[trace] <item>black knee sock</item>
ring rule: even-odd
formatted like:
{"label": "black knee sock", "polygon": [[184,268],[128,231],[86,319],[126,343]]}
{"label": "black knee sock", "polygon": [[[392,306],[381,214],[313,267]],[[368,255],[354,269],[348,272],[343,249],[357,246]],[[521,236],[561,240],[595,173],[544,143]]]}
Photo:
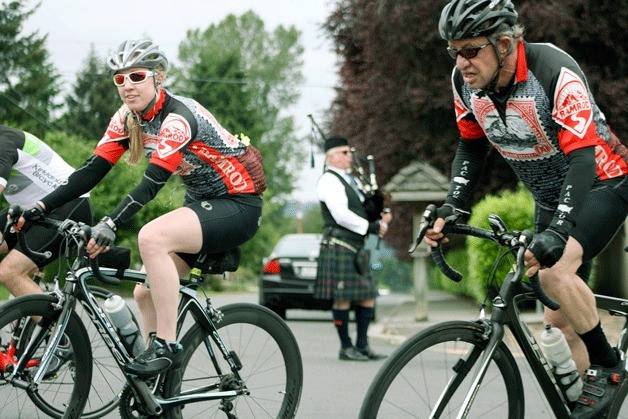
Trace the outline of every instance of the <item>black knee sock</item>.
{"label": "black knee sock", "polygon": [[349,335],[348,325],[349,321],[349,310],[341,310],[333,309],[333,314],[334,324],[338,332],[341,343],[342,348],[347,348],[353,346]]}
{"label": "black knee sock", "polygon": [[619,361],[615,352],[610,345],[601,327],[601,323],[598,323],[593,329],[583,334],[578,334],[583,341],[587,349],[589,355],[590,363],[596,365],[607,367],[614,367]]}
{"label": "black knee sock", "polygon": [[367,333],[369,325],[374,316],[374,309],[370,307],[357,306],[355,309],[356,321],[357,329],[357,333],[356,348],[365,348],[368,344],[368,340]]}

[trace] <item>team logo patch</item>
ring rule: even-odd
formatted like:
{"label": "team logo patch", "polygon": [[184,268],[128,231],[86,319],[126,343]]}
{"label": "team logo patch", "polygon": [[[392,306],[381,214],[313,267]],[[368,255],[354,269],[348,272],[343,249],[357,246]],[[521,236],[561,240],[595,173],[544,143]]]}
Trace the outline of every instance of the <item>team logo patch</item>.
{"label": "team logo patch", "polygon": [[563,67],[558,79],[554,101],[554,109],[552,115],[555,120],[562,126],[580,138],[583,138],[591,123],[592,119],[592,106],[588,96],[588,92],[582,80],[573,72]]}
{"label": "team logo patch", "polygon": [[166,118],[162,124],[159,134],[160,140],[158,148],[157,147],[158,156],[163,159],[173,154],[183,146],[191,137],[191,128],[187,120],[180,115],[171,113]]}

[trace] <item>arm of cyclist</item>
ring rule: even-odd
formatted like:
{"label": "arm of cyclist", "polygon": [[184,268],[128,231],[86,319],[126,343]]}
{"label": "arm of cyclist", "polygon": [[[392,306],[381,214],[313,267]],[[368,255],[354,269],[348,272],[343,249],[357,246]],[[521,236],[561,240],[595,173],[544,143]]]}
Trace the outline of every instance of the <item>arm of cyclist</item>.
{"label": "arm of cyclist", "polygon": [[107,216],[102,219],[92,230],[92,237],[87,246],[87,250],[92,258],[105,251],[107,247],[111,245],[115,239],[115,234],[118,225],[127,221],[145,205],[153,199],[168,180],[172,173],[169,169],[165,168],[152,160],[148,166],[139,185],[122,200],[116,208]]}
{"label": "arm of cyclist", "polygon": [[525,261],[528,268],[526,275],[531,276],[544,267],[551,267],[559,260],[563,253],[569,236],[570,231],[574,224],[574,219],[582,202],[591,188],[595,179],[595,154],[593,146],[575,150],[568,155],[569,168],[562,186],[558,207],[550,224],[546,230],[535,235],[525,254]]}
{"label": "arm of cyclist", "polygon": [[446,243],[448,240],[441,231],[446,223],[457,218],[456,211],[457,208],[467,208],[471,200],[471,196],[481,172],[488,149],[488,141],[484,138],[474,140],[469,141],[462,139],[459,142],[457,151],[452,164],[452,180],[446,200],[444,205],[437,209],[437,217],[433,227],[427,230],[424,240],[429,246],[434,247],[438,246],[439,242]]}

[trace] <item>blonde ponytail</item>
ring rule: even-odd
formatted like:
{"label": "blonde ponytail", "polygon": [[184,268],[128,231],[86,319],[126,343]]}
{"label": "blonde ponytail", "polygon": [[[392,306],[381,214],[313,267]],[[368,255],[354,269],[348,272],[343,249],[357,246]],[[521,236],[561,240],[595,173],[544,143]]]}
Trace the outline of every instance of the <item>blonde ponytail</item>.
{"label": "blonde ponytail", "polygon": [[142,155],[143,151],[142,132],[142,128],[140,124],[137,119],[138,117],[133,114],[133,112],[129,111],[126,117],[126,125],[128,130],[129,136],[129,154],[127,159],[128,163],[133,165],[138,163]]}

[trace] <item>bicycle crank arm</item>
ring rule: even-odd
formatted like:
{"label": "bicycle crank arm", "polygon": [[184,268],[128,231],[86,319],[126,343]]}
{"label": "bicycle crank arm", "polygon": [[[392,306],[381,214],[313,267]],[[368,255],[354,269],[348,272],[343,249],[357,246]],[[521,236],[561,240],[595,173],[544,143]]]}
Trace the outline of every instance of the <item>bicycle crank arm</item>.
{"label": "bicycle crank arm", "polygon": [[231,390],[229,391],[209,392],[197,394],[181,395],[166,399],[162,399],[156,396],[155,399],[162,407],[172,407],[185,404],[213,400],[222,399],[231,397],[235,397],[246,393],[242,390]]}
{"label": "bicycle crank arm", "polygon": [[129,382],[138,398],[138,400],[149,415],[154,416],[160,416],[163,412],[163,405],[160,403],[158,398],[154,396],[150,389],[144,381],[138,380],[130,380]]}

